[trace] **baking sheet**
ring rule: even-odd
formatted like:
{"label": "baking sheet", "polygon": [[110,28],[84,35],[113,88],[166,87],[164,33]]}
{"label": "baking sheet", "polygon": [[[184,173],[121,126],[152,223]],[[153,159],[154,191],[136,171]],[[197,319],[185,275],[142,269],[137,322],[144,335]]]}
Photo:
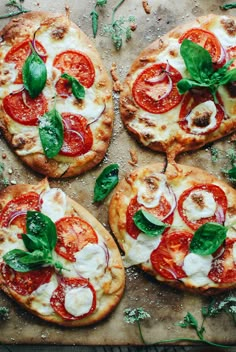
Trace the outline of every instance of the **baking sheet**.
{"label": "baking sheet", "polygon": [[[81,328],[71,328],[58,327],[42,321],[28,313],[0,292],[0,306],[4,305],[10,307],[10,318],[1,323],[1,342],[9,344],[13,343],[22,344],[109,345],[141,345],[137,325],[125,324],[123,311],[127,308],[143,307],[152,317],[142,323],[144,336],[151,344],[158,340],[183,336],[196,338],[194,332],[188,329],[182,329],[174,324],[183,319],[188,310],[200,319],[201,315],[200,310],[206,299],[195,295],[175,290],[157,282],[134,268],[129,268],[127,272],[125,293],[120,303],[110,316],[100,323],[91,327]],[[223,14],[219,7],[225,2],[216,0],[211,1],[199,0],[162,0],[149,0],[151,15],[146,14],[142,6],[142,0],[126,0],[118,11],[117,16],[135,15],[137,23],[137,28],[133,35],[133,39],[128,43],[124,42],[122,49],[118,52],[114,49],[110,38],[103,33],[103,25],[110,23],[111,19],[112,8],[117,4],[118,0],[108,0],[107,6],[99,11],[99,29],[96,39],[92,39],[92,32],[90,14],[95,1],[79,0],[41,0],[35,1],[25,0],[23,4],[27,9],[36,10],[48,10],[54,12],[65,12],[65,7],[69,6],[71,18],[91,39],[98,49],[108,72],[113,62],[117,64],[119,78],[122,82],[132,62],[141,50],[157,38],[179,24],[190,21],[196,17],[210,13]],[[128,134],[124,128],[120,119],[118,106],[119,94],[114,92],[115,119],[113,135],[109,149],[103,162],[94,169],[81,176],[64,180],[50,180],[51,187],[61,187],[66,193],[85,207],[109,230],[107,211],[110,197],[101,205],[92,204],[93,190],[95,179],[104,167],[111,163],[118,163],[120,167],[120,179],[132,168],[129,162],[131,160],[130,151],[134,149],[137,153],[139,166],[159,161],[164,161],[164,155],[153,152],[138,145]],[[26,168],[9,149],[1,137],[0,146],[0,159],[5,167],[4,176],[12,183],[38,183],[43,177]],[[236,345],[235,328],[226,316],[221,316],[216,319],[210,319],[206,327],[206,338],[215,342]],[[193,153],[186,153],[178,157],[177,161],[184,164],[197,166],[206,170],[223,179],[221,171],[222,164],[212,164],[209,150],[205,148]],[[230,137],[213,144],[222,149],[229,148]],[[0,13],[6,13],[7,9],[5,0],[0,0]],[[0,26],[3,27],[9,20],[0,20]],[[236,10],[229,10],[229,14],[236,15]]]}

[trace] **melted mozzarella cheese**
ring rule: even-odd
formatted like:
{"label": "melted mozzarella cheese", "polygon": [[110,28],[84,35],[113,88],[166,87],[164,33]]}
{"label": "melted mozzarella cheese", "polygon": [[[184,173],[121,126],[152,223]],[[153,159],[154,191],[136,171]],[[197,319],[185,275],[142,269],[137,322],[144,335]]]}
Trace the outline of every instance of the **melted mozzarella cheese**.
{"label": "melted mozzarella cheese", "polygon": [[31,299],[31,308],[36,311],[40,314],[45,315],[50,315],[54,313],[54,311],[50,303],[50,301],[52,294],[57,287],[58,283],[55,277],[53,280],[48,283],[44,284],[40,286],[34,291],[32,293],[30,297]]}
{"label": "melted mozzarella cheese", "polygon": [[187,281],[196,287],[200,287],[208,284],[212,282],[211,281],[207,276],[211,268],[213,258],[211,255],[203,256],[193,253],[189,253],[184,259],[183,269],[189,278],[187,280],[183,279],[181,280],[186,281]]}
{"label": "melted mozzarella cheese", "polygon": [[6,228],[2,228],[0,234],[0,239],[2,235],[2,238],[5,240],[0,242],[0,255],[1,257],[9,251],[15,249],[27,250],[26,249],[22,240],[20,242],[18,236],[19,232],[19,228],[16,226],[11,226],[11,229]]}
{"label": "melted mozzarella cheese", "polygon": [[67,205],[67,201],[65,193],[60,189],[54,188],[50,188],[52,189],[47,190],[41,194],[40,201],[41,199],[41,212],[49,217],[54,222],[55,222],[61,218],[64,217],[66,211]]}
{"label": "melted mozzarella cheese", "polygon": [[[207,132],[215,127],[217,123],[216,116],[217,112],[215,104],[213,101],[210,100],[199,104],[193,108],[186,118],[187,122],[188,122],[188,126],[191,132],[191,133],[196,134],[206,133]],[[197,121],[205,119],[207,120],[203,123],[205,124],[206,122],[206,126],[200,126],[202,121],[198,122]]]}
{"label": "melted mozzarella cheese", "polygon": [[107,266],[107,262],[105,250],[104,251],[103,247],[98,244],[93,244],[89,243],[81,250],[79,252],[75,253],[76,263],[75,261],[74,267],[77,273],[82,276],[89,279],[103,276],[105,272]]}
{"label": "melted mozzarella cheese", "polygon": [[65,307],[66,311],[74,316],[80,316],[89,312],[92,306],[93,300],[93,294],[91,290],[87,287],[77,287],[68,290],[65,295]]}
{"label": "melted mozzarella cheese", "polygon": [[154,237],[150,237],[143,233],[142,233],[138,236],[137,240],[135,240],[130,237],[129,240],[127,237],[127,250],[125,247],[126,254],[123,258],[124,265],[126,268],[135,265],[143,263],[149,260],[151,254],[154,249],[157,248],[160,242],[161,238],[160,237],[162,236]]}
{"label": "melted mozzarella cheese", "polygon": [[183,208],[187,217],[189,221],[194,221],[198,220],[202,218],[206,218],[210,217],[214,215],[216,211],[217,205],[214,198],[212,194],[204,190],[197,190],[192,192],[191,192],[189,196],[187,197],[183,203]]}
{"label": "melted mozzarella cheese", "polygon": [[139,203],[143,205],[147,208],[152,208],[158,205],[160,201],[160,199],[166,187],[166,180],[165,176],[160,174],[155,174],[157,175],[151,175],[140,182],[139,183],[137,191],[137,199]]}

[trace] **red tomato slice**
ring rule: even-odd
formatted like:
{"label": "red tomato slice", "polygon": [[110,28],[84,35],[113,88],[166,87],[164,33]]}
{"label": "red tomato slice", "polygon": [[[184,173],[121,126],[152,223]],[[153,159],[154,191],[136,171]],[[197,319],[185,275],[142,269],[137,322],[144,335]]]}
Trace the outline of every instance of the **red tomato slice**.
{"label": "red tomato slice", "polygon": [[56,222],[57,236],[58,237],[56,246],[55,251],[60,255],[68,260],[73,262],[76,260],[74,254],[80,250],[89,243],[98,243],[98,239],[96,233],[93,229],[89,224],[78,217],[64,217]]}
{"label": "red tomato slice", "polygon": [[[96,308],[96,293],[93,287],[89,282],[87,279],[81,278],[62,278],[62,279],[59,285],[53,293],[50,300],[51,305],[55,311],[57,313],[65,319],[70,320],[76,320],[81,319],[93,313],[93,312]],[[93,299],[92,304],[90,310],[86,313],[82,315],[78,316],[74,316],[67,312],[65,308],[65,297],[66,291],[73,288],[77,288],[78,287],[86,287],[90,289],[93,295]]]}
{"label": "red tomato slice", "polygon": [[[94,82],[95,76],[95,70],[92,62],[89,57],[85,54],[81,52],[74,50],[68,50],[58,54],[55,58],[53,62],[53,66],[60,70],[62,73],[66,73],[72,76],[78,80],[84,87],[88,88],[92,86]],[[70,95],[70,86],[67,81],[68,80],[63,79],[59,79],[56,85],[56,89],[59,96],[65,96]]]}
{"label": "red tomato slice", "polygon": [[190,221],[187,217],[183,208],[183,204],[186,199],[190,196],[191,192],[195,191],[199,191],[203,190],[208,192],[212,194],[216,203],[220,207],[222,212],[221,217],[225,218],[226,211],[227,207],[227,198],[224,192],[219,186],[212,184],[202,184],[191,187],[183,192],[179,198],[178,203],[178,210],[180,215],[183,220],[191,229],[196,230],[202,225],[207,222],[219,222],[217,214],[214,214],[213,216],[206,218],[202,218],[198,220],[194,221]]}
{"label": "red tomato slice", "polygon": [[77,156],[82,155],[88,152],[91,148],[93,144],[93,137],[91,129],[88,125],[88,121],[82,116],[69,113],[62,113],[63,120],[64,126],[64,142],[59,154],[69,156]]}
{"label": "red tomato slice", "polygon": [[236,240],[227,238],[225,242],[225,248],[222,254],[218,257],[212,262],[212,267],[208,275],[209,278],[213,281],[217,283],[232,283],[236,281],[236,264],[234,260],[233,253],[233,246],[236,242]]}
{"label": "red tomato slice", "polygon": [[29,295],[34,291],[40,286],[44,284],[49,282],[54,271],[53,267],[45,267],[37,270],[33,270],[29,272],[24,273],[20,272],[17,272],[2,262],[0,269],[4,280],[7,286],[19,294],[24,296]]}
{"label": "red tomato slice", "polygon": [[[161,196],[160,202],[158,206],[153,208],[147,208],[141,204],[138,203],[137,196],[132,199],[131,200],[127,209],[126,214],[126,230],[131,237],[135,239],[137,239],[137,238],[140,233],[140,231],[135,224],[133,220],[133,217],[136,212],[141,209],[145,210],[150,213],[159,218],[160,220],[168,214],[171,208],[171,206],[164,196]],[[168,224],[172,224],[173,220],[173,213],[171,213],[163,222]]]}
{"label": "red tomato slice", "polygon": [[[209,100],[214,101],[210,93],[209,93],[204,90],[203,94],[201,93],[202,91],[197,92],[193,91],[189,92],[188,93],[184,95],[184,98],[182,102],[181,109],[179,115],[179,124],[182,129],[186,132],[188,133],[192,133],[191,130],[188,125],[187,117],[196,106]],[[223,110],[220,104],[216,104],[215,103],[217,112],[215,118],[216,120],[216,124],[206,131],[204,131],[197,134],[202,135],[208,134],[214,131],[219,128],[223,119],[225,115]],[[199,119],[196,123],[196,127],[207,127],[207,120],[204,121],[204,118],[200,119],[199,117]]]}
{"label": "red tomato slice", "polygon": [[[160,63],[147,68],[138,76],[133,85],[132,92],[135,101],[140,107],[149,112],[156,114],[161,114],[166,112],[172,109],[182,101],[182,97],[179,93],[177,87],[177,83],[182,77],[180,73],[173,67],[169,65],[168,73],[163,75],[167,67],[166,63]],[[160,79],[161,76],[164,79]]]}
{"label": "red tomato slice", "polygon": [[37,97],[33,99],[30,97],[27,91],[23,91],[11,94],[6,96],[3,100],[3,107],[6,113],[15,121],[21,124],[31,126],[37,126],[39,117],[45,113],[47,109],[47,101],[42,93]]}
{"label": "red tomato slice", "polygon": [[[236,59],[236,46],[232,46],[234,47],[229,47],[227,50],[227,52],[228,60],[232,59]],[[230,69],[232,69],[236,67],[236,60],[234,60],[230,67]]]}
{"label": "red tomato slice", "polygon": [[186,231],[180,231],[164,234],[158,247],[152,252],[150,257],[153,268],[162,276],[167,279],[172,280],[183,278],[187,276],[182,267],[185,256],[189,253],[189,246],[193,235]]}
{"label": "red tomato slice", "polygon": [[[18,84],[22,83],[22,68],[24,63],[27,58],[31,53],[30,43],[33,42],[29,39],[26,40],[15,45],[9,50],[5,57],[5,62],[12,63],[14,63],[16,68],[18,71],[18,75],[14,83]],[[46,62],[46,51],[45,49],[40,42],[36,41],[35,42],[35,46],[39,54],[42,54],[42,60]]]}
{"label": "red tomato slice", "polygon": [[198,28],[192,28],[182,35],[179,39],[179,44],[180,42],[181,44],[184,39],[188,39],[194,42],[195,43],[200,45],[209,52],[212,58],[212,63],[216,63],[221,59],[222,53],[222,47],[219,40],[217,38],[214,34],[208,31]]}
{"label": "red tomato slice", "polygon": [[26,232],[26,212],[29,210],[34,210],[39,211],[39,196],[37,193],[33,192],[28,192],[30,193],[23,194],[15,198],[5,205],[5,206],[1,212],[0,217],[0,226],[3,227],[7,227],[10,225],[16,225],[20,228],[21,228],[23,232]]}

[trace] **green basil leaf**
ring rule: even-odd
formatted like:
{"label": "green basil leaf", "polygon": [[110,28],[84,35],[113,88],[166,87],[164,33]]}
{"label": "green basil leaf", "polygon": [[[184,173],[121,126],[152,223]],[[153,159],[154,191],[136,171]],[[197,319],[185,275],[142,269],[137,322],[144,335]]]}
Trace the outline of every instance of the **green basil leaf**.
{"label": "green basil leaf", "polygon": [[39,120],[39,133],[43,149],[45,154],[48,158],[52,158],[58,154],[62,147],[63,143],[64,136],[63,131],[63,127],[62,118],[58,111],[54,108],[52,110],[44,114]]}
{"label": "green basil leaf", "polygon": [[197,254],[202,255],[208,255],[214,253],[220,246],[224,241],[226,239],[226,235],[228,230],[228,228],[220,224],[211,222],[208,222],[199,227],[195,232],[195,233],[190,244],[190,251]]}
{"label": "green basil leaf", "polygon": [[236,3],[228,3],[230,4],[225,4],[220,6],[220,9],[225,10],[236,8]]}
{"label": "green basil leaf", "polygon": [[97,34],[98,28],[98,22],[99,16],[96,10],[94,9],[90,14],[92,20],[92,24],[93,36],[95,38]]}
{"label": "green basil leaf", "polygon": [[72,92],[76,99],[84,99],[85,95],[85,89],[83,85],[75,78],[66,73],[65,73],[61,75],[61,77],[67,79],[70,83],[72,88]]}
{"label": "green basil leaf", "polygon": [[46,67],[44,62],[35,51],[32,47],[32,52],[30,56],[26,59],[22,68],[22,72],[23,82],[24,86],[29,93],[30,97],[32,98],[36,98],[42,91],[45,86],[47,78],[47,72]]}
{"label": "green basil leaf", "polygon": [[43,250],[45,248],[45,244],[42,238],[41,237],[30,234],[22,234],[22,239],[26,248],[28,249],[28,251],[32,252],[36,250]]}
{"label": "green basil leaf", "polygon": [[231,169],[227,171],[227,174],[230,179],[232,179],[236,180],[236,167],[235,167],[231,168]]}
{"label": "green basil leaf", "polygon": [[236,68],[235,68],[231,70],[229,70],[227,71],[224,76],[221,80],[220,84],[223,85],[224,85],[231,82],[236,81]]}
{"label": "green basil leaf", "polygon": [[112,164],[108,166],[107,166],[98,177],[96,180],[94,188],[94,197],[92,201],[97,202],[101,201],[107,197],[108,195],[114,188],[117,184],[119,180],[118,177],[119,168],[118,164]]}
{"label": "green basil leaf", "polygon": [[204,87],[208,87],[208,84],[202,83],[197,82],[193,80],[187,78],[183,78],[177,83],[177,87],[180,94],[184,94],[185,93],[191,89],[193,88]]}
{"label": "green basil leaf", "polygon": [[26,255],[20,258],[19,261],[22,264],[38,264],[39,266],[47,263],[47,260],[49,256],[49,252],[47,251],[36,250],[32,252],[26,252]]}
{"label": "green basil leaf", "polygon": [[184,39],[181,45],[180,50],[181,56],[183,57],[186,67],[190,74],[193,79],[201,83],[208,80],[214,71],[211,57],[208,51],[199,45],[187,39]]}
{"label": "green basil leaf", "polygon": [[[55,224],[53,222],[49,217],[39,212],[35,211],[28,211],[27,213],[26,224],[27,232],[34,236],[40,238],[40,241],[38,241],[39,245],[39,247],[34,249],[42,249],[42,244],[45,249],[52,251],[55,247],[57,240],[57,236]],[[31,250],[32,246],[29,248],[25,247],[29,250]],[[36,245],[36,242],[33,244]],[[25,243],[26,245],[29,243]]]}
{"label": "green basil leaf", "polygon": [[161,235],[168,226],[157,218],[157,217],[146,211],[141,209],[136,212],[133,217],[134,222],[137,227],[144,233],[152,237],[155,237]]}
{"label": "green basil leaf", "polygon": [[3,259],[6,263],[8,265],[13,269],[16,271],[21,272],[27,272],[31,270],[33,270],[37,268],[37,266],[35,265],[30,264],[22,263],[22,260],[23,258],[28,256],[28,252],[19,249],[15,249],[6,253],[3,257]]}

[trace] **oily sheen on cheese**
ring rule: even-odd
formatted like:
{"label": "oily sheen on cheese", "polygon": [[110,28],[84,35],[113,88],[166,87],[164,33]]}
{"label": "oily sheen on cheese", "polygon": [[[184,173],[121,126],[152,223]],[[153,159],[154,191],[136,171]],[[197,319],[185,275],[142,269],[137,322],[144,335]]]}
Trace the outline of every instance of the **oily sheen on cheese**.
{"label": "oily sheen on cheese", "polygon": [[[186,99],[188,92],[180,96],[176,84],[182,78],[191,78],[180,52],[180,46],[185,34],[189,31],[196,32],[195,38],[201,38],[199,32],[204,34],[199,45],[208,42],[207,35],[213,35],[217,44],[222,48],[216,48],[220,51],[217,63],[221,66],[230,59],[234,58],[235,38],[235,18],[228,16],[219,16],[212,14],[198,18],[194,21],[178,26],[142,50],[132,64],[123,85],[120,100],[121,117],[126,128],[140,143],[153,150],[165,152],[170,162],[175,160],[176,155],[184,151],[197,149],[234,131],[236,127],[235,102],[235,96],[228,86],[220,86],[217,92],[219,108],[213,99],[203,99],[198,96],[210,96],[209,91],[202,89],[194,92],[195,106],[184,109],[188,103]],[[180,74],[176,83],[172,78],[171,66]],[[178,97],[177,103],[172,105],[173,97]],[[221,121],[216,116],[221,109]],[[186,38],[195,42],[194,35]],[[157,65],[164,65],[163,69],[157,70]],[[142,78],[144,74],[143,82],[138,83]],[[146,73],[152,70],[156,73]],[[156,106],[160,106],[155,113]],[[166,77],[162,75],[166,71]],[[172,91],[176,92],[171,96]],[[212,52],[215,50],[213,46]]]}
{"label": "oily sheen on cheese", "polygon": [[[37,185],[18,185],[7,188],[0,193],[1,204],[0,215],[1,226],[0,233],[0,267],[1,289],[32,313],[47,321],[61,325],[72,326],[80,326],[89,325],[97,322],[109,314],[119,302],[122,296],[124,288],[124,267],[117,246],[110,235],[95,218],[90,215],[87,211],[72,200],[59,188],[51,188],[45,179]],[[33,199],[38,198],[37,207],[41,213],[50,218],[55,224],[57,231],[57,242],[62,241],[58,250],[56,246],[52,253],[54,260],[60,262],[63,267],[62,272],[49,267],[45,267],[29,273],[18,273],[8,267],[4,262],[3,256],[11,250],[16,249],[27,251],[21,236],[24,231],[21,227],[21,223],[17,222],[18,217],[26,214],[25,207],[33,206]],[[70,248],[71,240],[78,243],[78,249],[75,249],[72,259],[67,252]],[[34,275],[35,289],[31,289],[27,275]],[[41,277],[40,270],[51,269],[50,275],[46,272]],[[17,204],[21,205],[21,210],[17,214],[14,210]],[[12,280],[8,273],[10,269],[12,277],[18,277],[18,280]],[[58,304],[61,305],[59,311],[55,309]],[[76,224],[79,220],[81,224],[81,229]],[[25,199],[32,199],[29,203],[25,203]],[[60,231],[64,231],[61,238]],[[90,238],[87,231],[91,231]],[[47,280],[44,275],[49,275]],[[87,233],[83,232],[85,227]],[[65,247],[63,250],[63,242]]]}
{"label": "oily sheen on cheese", "polygon": [[[193,167],[178,165],[177,169],[170,164],[164,173],[162,164],[154,164],[141,167],[128,174],[118,185],[111,200],[109,208],[109,220],[112,230],[124,252],[123,260],[126,268],[136,264],[160,281],[176,287],[205,294],[214,294],[236,286],[236,263],[235,259],[236,237],[236,231],[233,227],[236,209],[235,202],[236,192],[230,186],[204,171]],[[218,223],[228,228],[226,239],[219,249],[214,253],[207,255],[197,254],[190,251],[190,244],[193,236],[198,228],[207,222]],[[164,233],[153,236],[141,231],[135,224],[132,218],[138,210],[144,210],[153,215],[166,226]]]}

